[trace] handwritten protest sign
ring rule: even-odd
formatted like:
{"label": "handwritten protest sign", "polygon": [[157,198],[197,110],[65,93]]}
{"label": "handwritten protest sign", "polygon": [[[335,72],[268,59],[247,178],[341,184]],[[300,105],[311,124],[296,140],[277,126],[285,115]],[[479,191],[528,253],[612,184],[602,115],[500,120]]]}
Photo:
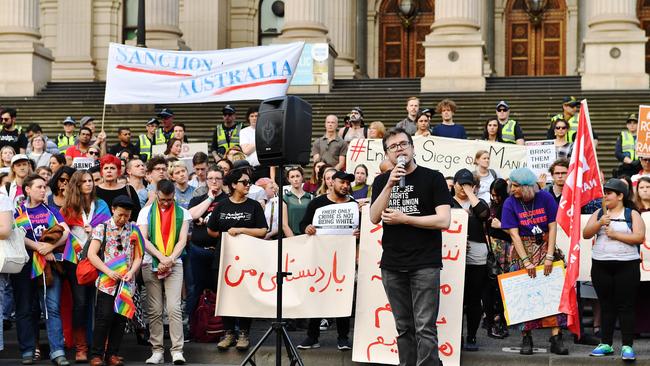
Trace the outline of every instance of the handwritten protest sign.
{"label": "handwritten protest sign", "polygon": [[[288,318],[345,317],[351,315],[355,270],[355,238],[351,236],[313,236],[302,235],[283,239],[284,263],[283,271],[293,273],[284,279],[283,294],[283,315]],[[277,241],[268,241],[244,235],[231,236],[224,232],[222,240],[216,310],[216,315],[267,318],[276,318],[277,267]]]}
{"label": "handwritten protest sign", "polygon": [[527,166],[538,176],[544,173],[548,173],[548,170],[552,164],[557,158],[557,154],[554,143],[554,140],[543,140],[539,141],[527,141],[525,145],[527,150]]}
{"label": "handwritten protest sign", "polygon": [[80,157],[75,157],[72,162],[72,166],[74,169],[81,170],[86,170],[91,168],[96,165],[96,160],[92,158]]}
{"label": "handwritten protest sign", "polygon": [[[391,364],[399,364],[396,339],[397,335],[393,316],[382,283],[379,265],[381,254],[382,225],[373,225],[369,219],[369,208],[365,206],[362,213],[360,249],[357,288],[354,340],[352,360],[356,362]],[[438,329],[439,355],[445,366],[460,366],[461,337],[467,226],[467,213],[462,210],[452,209],[451,224],[450,229],[442,233],[443,270],[441,272],[440,305],[437,323]]]}
{"label": "handwritten protest sign", "polygon": [[531,279],[526,269],[503,274],[498,276],[499,285],[504,307],[504,313],[508,325],[521,323],[526,321],[533,320],[557,314],[560,302],[564,280],[564,264],[561,260],[553,263],[553,271],[548,276],[544,275],[544,265],[536,266],[536,277]]}
{"label": "handwritten protest sign", "polygon": [[[487,150],[490,154],[490,167],[496,171],[502,176],[507,177],[512,170],[526,165],[526,147],[520,145],[500,143],[495,143],[479,140],[464,140],[439,137],[423,137],[414,139],[415,154],[414,158],[418,165],[438,170],[445,176],[453,176],[460,168],[475,169],[473,164],[475,153],[479,150]],[[363,164],[368,167],[368,184],[372,184],[375,176],[380,173],[379,166],[384,159],[384,152],[381,139],[354,139],[348,145],[346,160],[346,170],[352,174],[356,165]]]}
{"label": "handwritten protest sign", "polygon": [[317,229],[317,235],[352,235],[354,230],[358,228],[359,220],[359,205],[355,202],[350,202],[346,203],[328,205],[317,209],[315,212],[312,224]]}
{"label": "handwritten protest sign", "polygon": [[644,105],[639,105],[638,124],[637,139],[636,148],[636,152],[637,156],[650,157],[650,106]]}

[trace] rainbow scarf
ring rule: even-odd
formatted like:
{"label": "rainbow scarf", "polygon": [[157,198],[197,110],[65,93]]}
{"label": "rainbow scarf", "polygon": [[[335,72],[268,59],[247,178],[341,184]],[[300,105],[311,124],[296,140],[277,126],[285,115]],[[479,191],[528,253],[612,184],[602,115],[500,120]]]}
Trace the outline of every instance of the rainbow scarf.
{"label": "rainbow scarf", "polygon": [[[158,201],[154,201],[151,208],[148,225],[148,233],[152,244],[165,256],[170,256],[173,252],[175,244],[177,243],[183,222],[183,212],[181,207],[175,202],[172,208],[171,217],[170,221],[172,224],[169,230],[167,241],[163,241],[161,210],[158,205]],[[155,272],[157,270],[158,262],[156,257],[152,255],[152,266]]]}
{"label": "rainbow scarf", "polygon": [[[22,228],[26,231],[31,230],[35,240],[36,239],[27,209],[24,204],[16,207],[15,220],[15,224],[17,228]],[[44,256],[37,251],[33,251],[32,258],[32,264],[31,279],[35,278],[43,274],[47,261]],[[54,215],[46,205],[42,204],[48,211],[48,218],[47,229],[51,228],[59,223]]]}
{"label": "rainbow scarf", "polygon": [[[113,258],[105,263],[108,268],[116,272],[122,276],[128,272],[128,268],[127,264],[126,255],[123,254]],[[114,280],[104,273],[100,273],[98,280],[99,280],[99,284],[106,288],[114,286],[118,283]]]}
{"label": "rainbow scarf", "polygon": [[[63,259],[77,264],[83,250],[83,243],[77,237],[70,233],[63,252]],[[92,218],[89,224],[93,229],[98,225],[106,222],[111,219],[110,210],[106,202],[98,198],[95,202],[95,207]],[[77,217],[73,218],[66,217],[66,222],[70,227],[75,226],[84,226],[83,220],[79,214]]]}
{"label": "rainbow scarf", "polygon": [[114,310],[115,312],[128,318],[128,319],[132,319],[135,313],[136,309],[133,299],[134,293],[135,293],[133,284],[130,282],[126,282],[122,281],[118,292],[115,299],[114,306]]}
{"label": "rainbow scarf", "polygon": [[134,258],[141,258],[144,254],[145,248],[144,243],[144,239],[141,232],[136,224],[132,223],[131,226],[130,242],[133,246]]}

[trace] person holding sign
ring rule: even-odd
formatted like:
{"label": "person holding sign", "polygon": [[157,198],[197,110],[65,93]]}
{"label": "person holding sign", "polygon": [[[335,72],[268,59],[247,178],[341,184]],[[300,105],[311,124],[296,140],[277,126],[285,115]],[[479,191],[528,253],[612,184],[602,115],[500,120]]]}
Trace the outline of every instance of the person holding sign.
{"label": "person holding sign", "polygon": [[635,333],[635,305],[638,287],[640,283],[639,246],[645,239],[645,223],[629,199],[629,187],[619,179],[613,178],[606,182],[603,188],[605,193],[603,208],[592,214],[583,232],[585,240],[597,236],[592,249],[592,261],[591,276],[601,307],[601,343],[589,355],[598,357],[611,355],[615,352],[612,347],[614,329],[618,318],[622,335],[621,358],[625,361],[632,361],[637,358],[632,347]]}
{"label": "person holding sign", "polygon": [[[324,230],[328,224],[326,221],[336,221],[337,217],[330,220],[322,215],[317,215],[319,209],[327,206],[354,202],[354,199],[349,196],[351,189],[351,183],[355,180],[354,175],[341,171],[336,171],[332,177],[332,189],[326,194],[321,195],[313,199],[309,204],[306,212],[300,224],[301,231],[309,235],[316,235],[322,226]],[[320,325],[321,319],[315,318],[309,320],[307,336],[297,347],[299,349],[312,349],[321,347],[318,341],[320,334]],[[350,317],[336,318],[337,330],[338,334],[337,347],[340,351],[351,350],[352,345],[349,339],[350,321]],[[356,215],[357,222],[353,223],[357,227],[351,233],[359,239],[358,218]],[[352,210],[358,212],[358,207],[354,204]]]}
{"label": "person holding sign", "polygon": [[[536,274],[535,266],[544,265],[544,274],[548,275],[552,272],[554,259],[556,234],[557,230],[556,215],[558,207],[551,194],[545,191],[537,191],[536,187],[537,179],[536,175],[529,168],[519,168],[512,171],[510,175],[511,185],[511,195],[504,203],[501,221],[501,228],[508,231],[512,240],[512,245],[508,260],[510,264],[510,272],[526,269],[530,278],[535,278]],[[520,355],[533,355],[532,337],[530,332],[534,329],[551,327],[551,352],[560,355],[568,355],[568,350],[564,345],[561,331],[561,327],[566,325],[566,314],[557,314],[545,318],[528,321],[520,324],[523,337]]]}
{"label": "person holding sign", "polygon": [[387,157],[395,167],[391,170],[376,177],[373,183],[370,213],[370,221],[374,224],[383,223],[381,268],[382,282],[392,310],[398,334],[397,341],[400,365],[416,365],[427,366],[439,365],[437,330],[436,324],[439,306],[440,272],[442,265],[442,231],[449,228],[451,217],[451,198],[444,176],[439,172],[417,165],[414,160],[413,138],[403,129],[393,129],[384,136],[383,145]]}

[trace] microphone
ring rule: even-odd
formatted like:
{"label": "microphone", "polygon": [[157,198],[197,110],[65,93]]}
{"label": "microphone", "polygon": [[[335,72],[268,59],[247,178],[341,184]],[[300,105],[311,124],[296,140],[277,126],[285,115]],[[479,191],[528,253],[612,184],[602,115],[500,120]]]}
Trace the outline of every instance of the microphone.
{"label": "microphone", "polygon": [[[397,158],[397,163],[401,168],[405,168],[406,162],[406,158],[402,155]],[[399,184],[399,186],[402,190],[405,186],[405,176],[401,176],[400,179]]]}

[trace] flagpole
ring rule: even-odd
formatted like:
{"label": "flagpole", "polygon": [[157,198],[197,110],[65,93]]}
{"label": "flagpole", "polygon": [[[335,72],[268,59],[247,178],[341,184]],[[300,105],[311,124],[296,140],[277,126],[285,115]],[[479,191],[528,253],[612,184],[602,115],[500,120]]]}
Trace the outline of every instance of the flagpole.
{"label": "flagpole", "polygon": [[104,131],[104,124],[106,108],[106,104],[104,102],[103,107],[102,117],[101,126],[101,130],[99,131]]}

